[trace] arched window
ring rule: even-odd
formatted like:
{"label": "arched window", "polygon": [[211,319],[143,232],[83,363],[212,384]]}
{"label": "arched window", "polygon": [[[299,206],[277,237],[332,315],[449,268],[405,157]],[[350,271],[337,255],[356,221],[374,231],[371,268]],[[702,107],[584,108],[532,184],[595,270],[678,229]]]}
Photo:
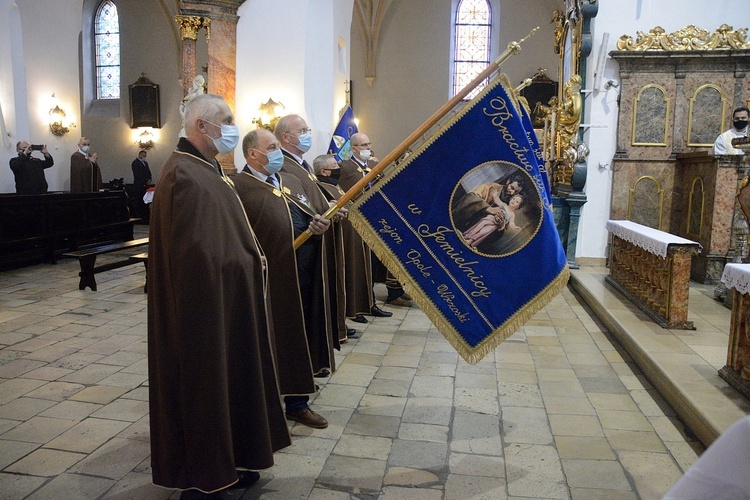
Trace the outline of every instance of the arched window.
{"label": "arched window", "polygon": [[96,13],[94,23],[95,61],[96,69],[96,99],[120,99],[120,54],[119,23],[117,9],[114,3],[110,0],[106,0],[100,4]]}
{"label": "arched window", "polygon": [[[454,30],[455,35],[454,44],[453,77],[453,95],[460,91],[488,66],[490,59],[491,35],[491,10],[488,0],[460,0],[457,7]],[[477,87],[467,98],[474,97],[487,83]]]}

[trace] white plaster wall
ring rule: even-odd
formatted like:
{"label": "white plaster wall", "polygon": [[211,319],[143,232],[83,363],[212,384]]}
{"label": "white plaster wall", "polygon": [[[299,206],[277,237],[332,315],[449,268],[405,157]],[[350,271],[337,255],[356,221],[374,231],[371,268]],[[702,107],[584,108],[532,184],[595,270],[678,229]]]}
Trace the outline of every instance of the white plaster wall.
{"label": "white plaster wall", "polygon": [[[451,36],[453,17],[458,0],[409,0],[393,2],[383,22],[378,52],[377,75],[370,87],[364,79],[364,62],[363,41],[357,22],[352,23],[352,52],[353,109],[360,122],[359,128],[369,136],[378,157],[383,158],[444,104],[449,100],[451,82],[450,65],[453,47]],[[493,49],[495,57],[505,50],[510,42],[523,39],[535,26],[541,29],[522,45],[521,53],[510,58],[501,68],[515,85],[525,78],[533,76],[539,68],[546,68],[549,76],[556,80],[558,56],[554,52],[554,32],[550,21],[553,9],[560,7],[560,0],[536,0],[532,3],[524,0],[491,0],[493,19],[500,24],[493,32]]]}
{"label": "white plaster wall", "polygon": [[[14,93],[15,86],[13,66],[22,64],[23,48],[21,35],[20,16],[17,7],[12,0],[0,0],[0,67],[5,68],[0,74],[0,106],[1,114],[0,133],[2,137],[0,144],[1,157],[0,174],[0,192],[15,192],[15,186],[12,173],[8,167],[8,162],[15,154],[15,146],[16,140],[8,135],[12,131],[10,126],[16,124],[16,115]],[[26,127],[24,124],[24,135]]]}
{"label": "white plaster wall", "polygon": [[[638,31],[646,32],[659,25],[669,33],[692,24],[712,32],[725,23],[737,29],[750,27],[750,2],[733,0],[636,0],[630,1],[604,0],[599,2],[599,12],[593,23],[593,50],[588,62],[587,75],[588,88],[594,87],[593,77],[604,33],[610,34],[606,52],[617,50],[616,43],[621,35],[636,37]],[[593,92],[586,100],[586,115],[583,121],[594,125],[584,137],[591,150],[588,162],[588,172],[586,186],[587,203],[583,207],[577,242],[576,257],[605,258],[608,240],[605,224],[609,217],[612,182],[612,159],[615,153],[619,87],[607,90],[603,88],[598,92]],[[611,79],[619,81],[617,62],[607,56],[604,73],[604,81]]]}
{"label": "white plaster wall", "polygon": [[[310,161],[317,155],[327,151],[332,131],[338,119],[338,110],[344,103],[344,80],[348,78],[346,65],[342,68],[339,45],[339,38],[348,48],[353,0],[289,0],[282,2],[271,0],[253,0],[240,6],[237,40],[237,73],[236,120],[242,135],[255,128],[251,121],[259,115],[258,106],[271,98],[284,104],[284,114],[300,114],[313,130],[313,146],[305,157]],[[244,164],[241,147],[237,148],[235,156],[236,167],[241,168]]]}
{"label": "white plaster wall", "polygon": [[[17,14],[5,9],[15,9],[12,2],[3,2],[3,11],[10,14],[0,22],[13,24],[4,33],[22,33],[22,42],[16,39],[9,41],[15,57],[22,56],[24,66],[3,64],[2,89],[2,105],[11,146],[2,148],[0,175],[0,192],[15,192],[15,184],[12,172],[8,166],[9,160],[16,155],[15,144],[20,140],[46,144],[55,161],[55,166],[45,171],[50,191],[69,189],[69,171],[66,159],[77,141],[72,139],[75,131],[61,138],[55,137],[48,128],[51,96],[54,92],[59,104],[74,121],[79,122],[78,65],[78,37],[81,21],[81,0],[64,0],[49,2],[17,0]],[[20,26],[16,25],[16,20],[20,20]]]}
{"label": "white plaster wall", "polygon": [[[182,97],[182,89],[178,81],[179,45],[171,27],[174,23],[174,12],[169,10],[172,3],[164,1],[115,0],[120,18],[121,44],[121,94],[119,114],[113,117],[95,116],[83,109],[81,85],[82,72],[80,56],[83,0],[0,0],[0,89],[0,102],[4,115],[10,146],[0,143],[0,193],[15,193],[15,181],[7,162],[16,155],[15,144],[21,139],[47,144],[56,164],[45,172],[50,191],[69,190],[69,162],[81,134],[92,140],[93,150],[99,152],[104,182],[121,177],[132,183],[131,161],[137,156],[138,148],[134,143],[134,133],[129,126],[128,84],[135,82],[142,72],[160,86],[162,128],[155,130],[157,145],[148,155],[155,177],[161,165],[174,148],[180,127],[179,104]],[[76,125],[66,136],[56,138],[50,131],[48,125],[53,92],[59,105]]]}

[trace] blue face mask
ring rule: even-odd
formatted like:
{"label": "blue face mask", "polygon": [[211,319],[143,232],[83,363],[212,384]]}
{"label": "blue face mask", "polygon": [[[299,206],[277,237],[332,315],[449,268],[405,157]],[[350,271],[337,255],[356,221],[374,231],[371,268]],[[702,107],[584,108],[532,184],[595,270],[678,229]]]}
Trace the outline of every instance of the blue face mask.
{"label": "blue face mask", "polygon": [[[211,138],[218,152],[223,155],[233,151],[239,142],[239,130],[237,126],[223,123],[220,126],[221,132],[221,136],[215,139]],[[215,126],[219,126],[213,123],[206,120],[206,122]]]}
{"label": "blue face mask", "polygon": [[267,172],[272,175],[279,172],[283,166],[284,160],[282,150],[278,149],[265,154],[267,158],[268,162],[264,167]]}
{"label": "blue face mask", "polygon": [[299,143],[297,146],[303,153],[308,151],[311,147],[312,143],[312,137],[310,132],[303,134],[298,137]]}

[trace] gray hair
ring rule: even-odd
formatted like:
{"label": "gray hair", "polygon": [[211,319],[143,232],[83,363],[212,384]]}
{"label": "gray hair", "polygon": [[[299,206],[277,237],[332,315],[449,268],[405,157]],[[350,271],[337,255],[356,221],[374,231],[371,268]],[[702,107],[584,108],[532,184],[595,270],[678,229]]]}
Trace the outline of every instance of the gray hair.
{"label": "gray hair", "polygon": [[247,157],[247,152],[249,148],[257,149],[259,142],[259,134],[261,129],[252,130],[245,135],[242,141],[242,146],[243,156]]}
{"label": "gray hair", "polygon": [[327,170],[329,169],[328,164],[328,160],[335,157],[331,154],[324,154],[316,157],[313,162],[313,166],[315,174],[319,174],[321,170],[325,169]]}
{"label": "gray hair", "polygon": [[280,118],[277,123],[274,129],[274,134],[279,141],[281,141],[282,134],[290,131],[291,127],[290,123],[293,119],[298,118],[302,118],[298,115],[294,114],[290,114]]}
{"label": "gray hair", "polygon": [[196,123],[198,119],[208,120],[214,118],[222,109],[222,105],[227,105],[222,97],[214,94],[201,94],[185,104],[185,116],[184,121],[186,134],[188,135],[196,129]]}

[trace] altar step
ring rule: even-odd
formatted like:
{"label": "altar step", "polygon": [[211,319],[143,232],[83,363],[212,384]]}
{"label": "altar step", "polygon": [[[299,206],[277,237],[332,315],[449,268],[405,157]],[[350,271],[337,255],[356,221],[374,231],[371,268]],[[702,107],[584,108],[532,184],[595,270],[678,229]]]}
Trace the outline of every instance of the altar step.
{"label": "altar step", "polygon": [[625,349],[655,388],[673,408],[678,415],[707,447],[734,422],[750,413],[750,403],[718,376],[718,372],[726,363],[731,311],[712,298],[714,285],[702,285],[691,281],[688,319],[694,322],[696,330],[669,330],[661,327],[604,280],[609,270],[603,267],[582,266],[579,270],[571,270],[571,285]]}

